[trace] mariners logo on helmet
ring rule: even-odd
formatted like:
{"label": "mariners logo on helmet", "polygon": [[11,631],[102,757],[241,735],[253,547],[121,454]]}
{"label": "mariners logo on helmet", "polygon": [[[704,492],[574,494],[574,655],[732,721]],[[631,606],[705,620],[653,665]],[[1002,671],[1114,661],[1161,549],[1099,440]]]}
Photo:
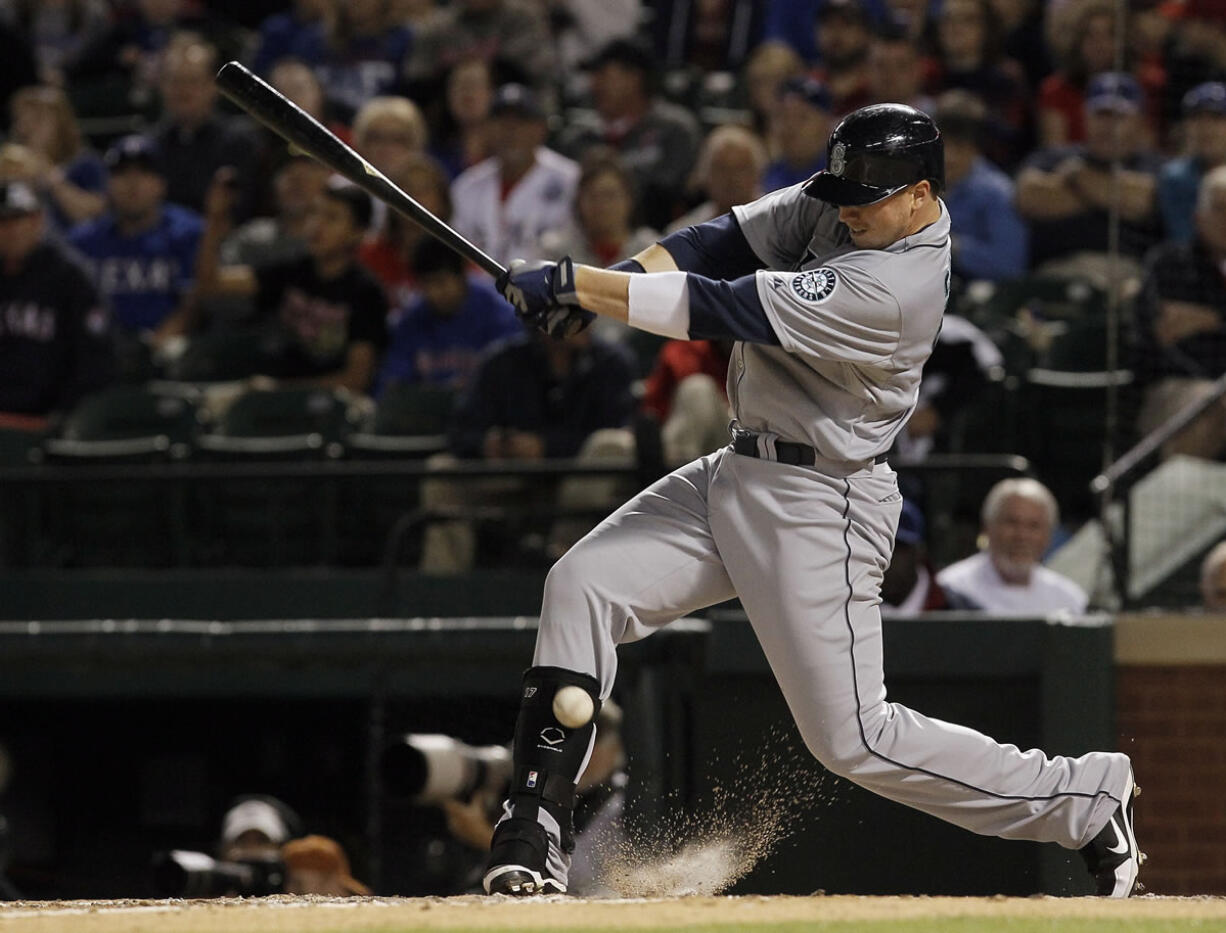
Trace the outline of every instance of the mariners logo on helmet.
{"label": "mariners logo on helmet", "polygon": [[833,269],[824,267],[799,273],[792,279],[792,289],[800,298],[813,302],[819,302],[829,297],[833,292],[837,284],[837,278]]}
{"label": "mariners logo on helmet", "polygon": [[845,163],[846,147],[844,143],[838,142],[833,147],[830,156],[829,165],[829,169],[832,175],[841,176],[845,169]]}

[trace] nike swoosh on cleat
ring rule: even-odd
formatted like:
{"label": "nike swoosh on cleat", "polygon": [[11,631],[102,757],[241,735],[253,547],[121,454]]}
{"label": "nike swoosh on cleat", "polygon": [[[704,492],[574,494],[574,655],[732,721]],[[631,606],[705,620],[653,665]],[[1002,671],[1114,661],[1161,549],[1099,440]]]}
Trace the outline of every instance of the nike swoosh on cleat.
{"label": "nike swoosh on cleat", "polygon": [[1107,851],[1115,854],[1126,855],[1129,851],[1129,847],[1126,838],[1117,826],[1113,817],[1109,823],[1115,835],[1117,841],[1116,844],[1108,846]]}

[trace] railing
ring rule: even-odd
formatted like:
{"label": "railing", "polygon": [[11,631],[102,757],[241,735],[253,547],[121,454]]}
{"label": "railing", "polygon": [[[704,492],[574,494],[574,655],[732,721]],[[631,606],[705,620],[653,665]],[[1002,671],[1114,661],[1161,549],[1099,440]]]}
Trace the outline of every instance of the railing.
{"label": "railing", "polygon": [[[1152,431],[1091,480],[1090,492],[1098,498],[1100,521],[1107,545],[1113,574],[1114,589],[1121,608],[1130,606],[1129,585],[1131,571],[1132,517],[1129,491],[1165,444],[1191,424],[1213,405],[1219,403],[1226,395],[1226,373],[1217,379],[1206,394],[1185,406],[1171,420]],[[1114,520],[1113,507],[1118,501],[1121,512],[1118,523]]]}
{"label": "railing", "polygon": [[[525,512],[523,501],[475,505],[447,515],[423,510],[419,502],[392,502],[379,498],[399,489],[399,479],[409,500],[424,479],[473,483],[491,477],[518,478],[530,483],[553,484],[573,477],[604,477],[622,481],[625,486],[639,488],[652,478],[642,475],[636,465],[626,461],[594,462],[565,459],[541,461],[464,461],[436,467],[420,459],[183,461],[123,464],[48,463],[0,468],[0,520],[9,526],[0,530],[7,540],[5,561],[22,565],[57,565],[29,552],[29,536],[44,533],[57,500],[76,490],[124,489],[140,507],[156,511],[165,526],[166,549],[161,564],[192,567],[197,562],[191,549],[202,525],[214,521],[208,497],[253,484],[248,497],[267,497],[264,519],[269,535],[269,553],[261,565],[285,566],[289,540],[283,526],[289,521],[311,518],[321,539],[317,558],[307,562],[328,565],[338,561],[340,525],[353,517],[345,512],[354,495],[364,495],[380,524],[370,530],[384,544],[370,562],[382,563],[394,589],[397,564],[405,536],[432,520],[450,516],[495,521]],[[899,472],[929,477],[1019,475],[1031,473],[1025,457],[1003,454],[943,454],[916,461],[899,460],[893,464]],[[67,514],[62,522],[79,541],[91,530],[76,515]],[[608,502],[597,510],[583,509],[578,514],[606,513],[620,503]],[[307,488],[306,503],[290,501]],[[376,480],[385,482],[380,490],[368,485]]]}

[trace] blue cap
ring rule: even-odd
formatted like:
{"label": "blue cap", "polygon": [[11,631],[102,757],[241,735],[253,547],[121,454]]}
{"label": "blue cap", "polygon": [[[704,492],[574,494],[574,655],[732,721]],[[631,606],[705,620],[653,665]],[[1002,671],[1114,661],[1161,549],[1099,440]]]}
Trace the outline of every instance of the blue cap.
{"label": "blue cap", "polygon": [[815,78],[803,76],[794,76],[783,81],[780,85],[777,95],[780,99],[786,96],[792,95],[799,96],[814,108],[829,112],[832,106],[832,101],[830,93],[824,84]]}
{"label": "blue cap", "polygon": [[904,499],[895,537],[895,542],[913,546],[921,544],[925,541],[925,522],[923,514],[919,507],[913,501]]}
{"label": "blue cap", "polygon": [[119,167],[130,164],[141,165],[158,174],[162,173],[160,148],[152,138],[139,134],[131,134],[121,138],[112,145],[105,155],[105,165],[112,171]]}
{"label": "blue cap", "polygon": [[1226,115],[1226,82],[1216,81],[1209,81],[1194,87],[1184,95],[1181,106],[1183,115],[1187,116],[1196,113],[1208,112]]}
{"label": "blue cap", "polygon": [[1142,90],[1134,77],[1124,72],[1106,72],[1095,75],[1088,83],[1085,94],[1085,103],[1088,111],[1112,110],[1117,112],[1136,113],[1141,109],[1143,98]]}

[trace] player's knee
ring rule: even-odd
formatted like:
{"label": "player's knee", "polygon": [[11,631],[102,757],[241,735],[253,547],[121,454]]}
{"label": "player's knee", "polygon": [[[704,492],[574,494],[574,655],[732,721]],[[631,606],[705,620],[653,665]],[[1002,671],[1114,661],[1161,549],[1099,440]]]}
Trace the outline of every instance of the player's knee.
{"label": "player's knee", "polygon": [[817,728],[805,731],[804,740],[809,751],[827,770],[839,776],[853,779],[874,757],[857,723],[853,721],[848,727],[840,729]]}
{"label": "player's knee", "polygon": [[551,615],[575,616],[582,610],[584,615],[594,596],[594,581],[601,578],[600,562],[591,554],[591,548],[582,540],[573,546],[554,563],[547,576],[544,589],[544,601],[551,609]]}

